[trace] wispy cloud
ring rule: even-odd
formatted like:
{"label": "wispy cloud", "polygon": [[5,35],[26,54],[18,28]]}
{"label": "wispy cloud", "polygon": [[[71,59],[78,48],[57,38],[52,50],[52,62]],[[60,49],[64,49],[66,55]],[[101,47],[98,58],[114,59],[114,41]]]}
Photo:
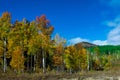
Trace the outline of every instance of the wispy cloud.
{"label": "wispy cloud", "polygon": [[109,5],[113,7],[120,7],[120,0],[110,0]]}
{"label": "wispy cloud", "polygon": [[114,27],[118,25],[114,22],[110,21],[106,21],[104,22],[103,23],[103,24],[110,27]]}
{"label": "wispy cloud", "polygon": [[[71,39],[68,41],[70,44],[75,44],[79,42],[85,41],[90,42],[94,44],[101,45],[120,45],[120,15],[118,15],[114,20],[108,21],[104,21],[103,24],[109,27],[113,27],[108,33],[107,37],[106,35],[106,40],[94,40],[92,41],[88,39],[86,39],[79,37]],[[113,8],[113,9],[117,9],[120,8],[120,0],[99,0],[100,2],[104,4]]]}
{"label": "wispy cloud", "polygon": [[101,41],[103,40],[98,40],[90,41],[89,39],[85,39],[78,37],[76,38],[70,39],[68,42],[71,44],[69,45],[77,44],[75,43],[84,42],[82,41],[86,42],[90,42],[97,45],[107,45],[107,41],[106,40],[104,41],[105,40]]}
{"label": "wispy cloud", "polygon": [[120,25],[117,25],[116,27],[109,32],[108,37],[108,41],[110,44],[114,44],[115,45],[120,44]]}
{"label": "wispy cloud", "polygon": [[107,38],[107,41],[109,44],[116,45],[120,44],[120,16],[117,16],[114,20],[110,21],[106,21],[103,23],[107,26],[111,27],[112,25],[113,29],[111,31],[110,29],[110,33],[109,31]]}
{"label": "wispy cloud", "polygon": [[113,20],[111,21],[104,21],[103,24],[110,27],[116,27],[120,25],[120,15],[118,16]]}
{"label": "wispy cloud", "polygon": [[91,42],[94,44],[99,45],[107,45],[108,44],[107,40],[96,40]]}
{"label": "wispy cloud", "polygon": [[120,0],[99,0],[100,2],[111,7],[115,8],[119,8],[120,6]]}
{"label": "wispy cloud", "polygon": [[69,40],[68,42],[72,44],[75,44],[79,42],[85,41],[90,42],[94,44],[101,45],[109,45],[107,44],[112,45],[120,45],[120,16],[117,16],[114,20],[110,21],[105,21],[104,24],[105,25],[109,27],[113,26],[112,27],[114,28],[110,30],[106,38],[106,40],[96,40],[90,41],[92,40],[82,38],[80,37],[74,38]]}
{"label": "wispy cloud", "polygon": [[87,39],[85,39],[78,37],[74,38],[73,38],[69,40],[68,39],[69,44],[73,45],[74,44],[85,41],[85,42],[89,42],[89,40]]}

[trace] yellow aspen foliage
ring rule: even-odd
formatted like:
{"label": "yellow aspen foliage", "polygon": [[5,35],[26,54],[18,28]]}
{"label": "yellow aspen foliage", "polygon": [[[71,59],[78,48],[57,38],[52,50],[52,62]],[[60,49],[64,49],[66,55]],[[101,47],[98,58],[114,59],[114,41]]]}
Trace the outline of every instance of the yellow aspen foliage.
{"label": "yellow aspen foliage", "polygon": [[107,57],[107,61],[104,67],[106,70],[110,70],[112,66],[112,56],[109,54]]}
{"label": "yellow aspen foliage", "polygon": [[24,68],[24,57],[22,53],[21,47],[19,46],[15,47],[15,48],[12,54],[12,59],[10,63],[11,67],[18,72],[22,71]]}
{"label": "yellow aspen foliage", "polygon": [[1,58],[3,55],[4,50],[3,47],[0,46],[0,63],[2,63],[2,58]]}
{"label": "yellow aspen foliage", "polygon": [[[1,59],[0,57],[1,61],[3,58],[3,69],[5,73],[7,66],[6,54],[7,56],[7,39],[9,35],[10,29],[12,25],[10,22],[11,22],[11,17],[10,13],[6,12],[4,12],[0,18],[0,41],[2,41],[0,44],[1,44],[2,42],[3,46],[1,46],[0,45],[1,49],[4,49],[3,54]],[[3,50],[1,50],[1,51],[2,51]]]}
{"label": "yellow aspen foliage", "polygon": [[70,46],[66,48],[68,49],[65,50],[65,57],[64,61],[65,59],[65,64],[67,69],[79,70],[83,70],[87,69],[87,53],[86,49],[85,49],[82,47],[76,49],[74,46]]}
{"label": "yellow aspen foliage", "polygon": [[3,47],[3,43],[4,42],[0,41],[0,58],[3,54],[4,48]]}
{"label": "yellow aspen foliage", "polygon": [[87,53],[86,49],[83,48],[82,50],[83,60],[82,58],[83,62],[81,63],[83,63],[83,67],[81,68],[86,69],[87,67]]}
{"label": "yellow aspen foliage", "polygon": [[64,53],[65,59],[64,57],[65,64],[67,69],[75,69],[76,67],[76,56],[77,58],[76,54],[76,50],[74,46],[70,46],[66,48],[68,49],[65,50],[65,55]]}
{"label": "yellow aspen foliage", "polygon": [[55,50],[55,54],[53,56],[54,66],[58,66],[62,65],[63,61],[62,63],[63,58],[62,60],[63,56],[62,57],[63,53],[63,46],[62,45],[58,45]]}
{"label": "yellow aspen foliage", "polygon": [[8,45],[7,46],[8,50],[8,54],[6,55],[9,55],[10,58],[11,56],[12,51],[13,53],[14,41],[12,39],[8,38]]}
{"label": "yellow aspen foliage", "polygon": [[79,48],[81,49],[77,50],[77,55],[76,53],[77,57],[77,63],[80,70],[84,70],[87,69],[87,52],[85,48]]}
{"label": "yellow aspen foliage", "polygon": [[93,68],[97,70],[98,69],[99,69],[101,64],[100,57],[100,51],[98,47],[95,47],[94,49],[93,62]]}

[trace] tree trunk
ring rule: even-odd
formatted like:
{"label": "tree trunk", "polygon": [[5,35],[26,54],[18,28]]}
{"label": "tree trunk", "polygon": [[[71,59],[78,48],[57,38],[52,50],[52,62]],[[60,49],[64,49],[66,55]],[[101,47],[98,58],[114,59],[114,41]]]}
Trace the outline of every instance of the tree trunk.
{"label": "tree trunk", "polygon": [[29,56],[28,54],[27,66],[27,70],[29,73]]}
{"label": "tree trunk", "polygon": [[4,60],[3,65],[4,63],[4,68],[3,69],[5,73],[6,71],[7,66],[6,57],[6,39],[5,37],[4,44],[4,52],[3,56]]}
{"label": "tree trunk", "polygon": [[31,55],[31,63],[30,61],[31,65],[30,63],[31,73],[32,71],[32,53]]}
{"label": "tree trunk", "polygon": [[62,49],[62,72],[64,72],[64,57],[63,59],[64,53]]}
{"label": "tree trunk", "polygon": [[70,67],[70,74],[72,74],[72,69]]}
{"label": "tree trunk", "polygon": [[43,49],[42,49],[43,61],[42,59],[43,67],[43,73],[45,73],[45,54]]}
{"label": "tree trunk", "polygon": [[36,67],[36,62],[35,64],[36,60],[36,53],[34,56],[34,63],[33,68],[34,66],[33,70],[35,71]]}
{"label": "tree trunk", "polygon": [[87,68],[88,72],[90,67],[89,64],[89,53],[87,49],[87,63],[88,61]]}

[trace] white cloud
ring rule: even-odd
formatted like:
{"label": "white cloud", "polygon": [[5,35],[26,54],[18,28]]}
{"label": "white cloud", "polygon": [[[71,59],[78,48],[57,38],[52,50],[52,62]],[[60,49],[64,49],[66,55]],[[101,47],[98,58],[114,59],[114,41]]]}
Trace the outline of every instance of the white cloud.
{"label": "white cloud", "polygon": [[68,41],[70,44],[75,44],[83,41],[90,42],[94,44],[101,45],[120,45],[120,16],[117,16],[114,20],[110,21],[106,21],[103,23],[107,26],[111,27],[112,25],[113,29],[110,30],[106,38],[106,40],[96,40],[90,41],[92,40],[82,38],[80,37],[74,38]]}
{"label": "white cloud", "polygon": [[100,45],[107,45],[108,44],[107,40],[102,40],[104,41],[100,40],[96,40],[92,42],[93,44]]}
{"label": "white cloud", "polygon": [[[116,45],[120,44],[120,15],[118,16],[113,20],[111,21],[105,21],[103,24],[110,27],[113,27],[113,29],[109,31],[108,35],[106,39],[107,43],[109,44]],[[120,8],[120,0],[99,0],[102,4],[106,5],[114,9],[115,10]]]}
{"label": "white cloud", "polygon": [[115,45],[120,44],[120,25],[114,28],[114,29],[109,32],[108,37],[108,41],[110,44],[114,44]]}
{"label": "white cloud", "polygon": [[[118,16],[113,21],[108,21],[108,23],[106,24],[107,26],[114,26],[114,28],[108,33],[108,36],[107,36],[107,41],[109,44],[116,45],[120,44],[120,16]],[[111,22],[113,22],[111,23]],[[111,24],[111,25],[110,25]]]}
{"label": "white cloud", "polygon": [[101,41],[103,40],[97,40],[91,41],[87,39],[83,39],[83,38],[78,37],[76,38],[70,39],[68,42],[73,45],[74,44],[81,42],[88,42],[98,45],[107,45],[107,41],[105,40]]}
{"label": "white cloud", "polygon": [[85,42],[89,42],[89,40],[88,39],[84,39],[79,37],[71,39],[68,41],[70,44],[74,44],[85,41]]}

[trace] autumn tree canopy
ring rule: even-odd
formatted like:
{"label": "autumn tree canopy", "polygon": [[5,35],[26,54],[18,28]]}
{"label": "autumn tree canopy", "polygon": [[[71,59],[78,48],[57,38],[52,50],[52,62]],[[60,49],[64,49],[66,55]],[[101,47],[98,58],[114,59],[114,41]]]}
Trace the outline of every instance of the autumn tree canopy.
{"label": "autumn tree canopy", "polygon": [[[8,12],[4,12],[0,18],[0,67],[2,67],[4,72],[6,72],[8,67],[12,70],[18,73],[26,71],[30,72],[37,71],[35,72],[40,72],[42,68],[42,72],[44,73],[47,72],[49,70],[66,70],[71,72],[82,71],[87,70],[87,66],[94,68],[98,67],[107,68],[111,66],[112,64],[112,58],[111,54],[105,55],[101,55],[100,50],[98,47],[95,47],[92,52],[85,48],[84,49],[82,45],[73,46],[75,45],[69,45],[68,47],[66,40],[57,34],[53,38],[52,34],[54,30],[54,28],[50,23],[50,22],[45,15],[38,17],[33,21],[29,21],[26,19],[25,18],[21,21],[16,20],[15,22],[11,22],[12,18],[10,13]],[[89,55],[88,53],[89,51]]]}

